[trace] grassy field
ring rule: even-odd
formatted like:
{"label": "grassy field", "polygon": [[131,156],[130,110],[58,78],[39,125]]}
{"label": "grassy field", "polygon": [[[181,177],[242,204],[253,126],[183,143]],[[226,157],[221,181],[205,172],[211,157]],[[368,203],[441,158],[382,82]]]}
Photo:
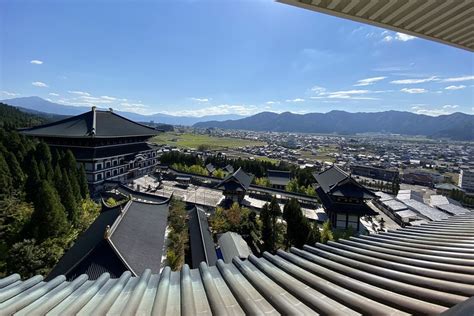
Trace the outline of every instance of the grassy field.
{"label": "grassy field", "polygon": [[167,132],[159,135],[153,138],[152,141],[158,144],[164,144],[172,146],[176,146],[182,148],[192,148],[197,149],[201,145],[207,145],[210,149],[215,150],[230,148],[236,148],[246,146],[260,146],[265,145],[265,143],[256,141],[233,138],[225,137],[217,137],[205,135],[186,133]]}

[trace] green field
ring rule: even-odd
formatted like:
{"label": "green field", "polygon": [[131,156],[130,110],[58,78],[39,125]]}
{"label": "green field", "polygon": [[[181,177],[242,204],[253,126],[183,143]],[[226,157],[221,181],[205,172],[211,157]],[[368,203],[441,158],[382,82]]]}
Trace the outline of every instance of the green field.
{"label": "green field", "polygon": [[261,146],[266,144],[263,142],[241,139],[226,137],[218,137],[206,135],[186,133],[166,132],[152,138],[152,142],[159,144],[164,144],[184,148],[190,148],[197,149],[201,145],[209,146],[209,149],[214,150],[235,148],[247,146]]}

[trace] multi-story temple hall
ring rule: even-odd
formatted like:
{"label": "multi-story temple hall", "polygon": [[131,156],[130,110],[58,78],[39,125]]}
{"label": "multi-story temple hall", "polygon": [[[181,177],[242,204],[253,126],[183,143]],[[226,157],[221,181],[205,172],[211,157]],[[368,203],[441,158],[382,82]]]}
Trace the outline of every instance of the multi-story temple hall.
{"label": "multi-story temple hall", "polygon": [[358,183],[348,174],[335,165],[322,172],[313,174],[319,185],[316,189],[316,191],[321,200],[330,221],[333,227],[345,229],[350,227],[359,230],[360,228],[360,217],[366,215],[378,215],[364,201],[375,198],[375,194],[362,186]]}
{"label": "multi-story temple hall", "polygon": [[132,121],[117,114],[111,109],[104,111],[92,107],[91,111],[52,123],[21,130],[22,134],[40,138],[53,148],[64,149],[71,149],[78,162],[84,164],[88,182],[92,190],[99,190],[105,180],[114,180],[124,182],[128,179],[152,172],[157,160],[156,152],[146,141],[159,132],[155,129]]}

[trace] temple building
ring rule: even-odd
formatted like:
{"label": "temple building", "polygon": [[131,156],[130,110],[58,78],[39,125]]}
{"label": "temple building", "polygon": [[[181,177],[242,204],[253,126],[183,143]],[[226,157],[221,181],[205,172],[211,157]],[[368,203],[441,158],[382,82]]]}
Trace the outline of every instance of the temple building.
{"label": "temple building", "polygon": [[344,229],[351,227],[358,231],[360,227],[359,221],[361,216],[370,215],[378,215],[365,202],[376,197],[376,195],[358,183],[349,175],[335,165],[322,172],[313,174],[319,185],[316,189],[316,191],[321,200],[330,221],[333,227]]}
{"label": "temple building", "polygon": [[105,111],[92,107],[91,111],[52,123],[20,130],[22,134],[40,138],[54,149],[70,149],[78,162],[84,165],[88,182],[92,191],[101,190],[104,180],[113,180],[125,182],[129,179],[152,172],[158,161],[156,151],[146,142],[149,138],[160,133],[153,128],[134,122],[115,113],[111,110]]}
{"label": "temple building", "polygon": [[253,179],[253,176],[246,173],[240,168],[239,169],[222,180],[215,188],[222,190],[225,198],[224,203],[226,205],[230,205],[234,202],[241,204],[250,185]]}
{"label": "temple building", "polygon": [[291,172],[289,171],[273,170],[267,170],[267,176],[269,181],[272,188],[276,189],[285,190],[286,187],[291,180]]}
{"label": "temple building", "polygon": [[101,213],[85,232],[81,234],[72,247],[66,252],[47,277],[48,281],[59,275],[65,275],[67,279],[73,279],[83,274],[87,274],[90,279],[98,279],[102,273],[108,272],[110,276],[119,278],[124,271],[130,271],[131,275],[140,276],[146,269],[150,269],[154,273],[160,273],[162,266],[162,262],[164,255],[166,230],[169,211],[169,199],[161,199],[161,201],[152,201],[144,202],[140,196],[141,201],[133,197],[127,204],[104,209]]}

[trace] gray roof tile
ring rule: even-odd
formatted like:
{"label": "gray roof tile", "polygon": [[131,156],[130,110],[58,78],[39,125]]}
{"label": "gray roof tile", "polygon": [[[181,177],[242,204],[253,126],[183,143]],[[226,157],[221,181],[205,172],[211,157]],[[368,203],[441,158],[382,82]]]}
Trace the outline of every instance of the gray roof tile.
{"label": "gray roof tile", "polygon": [[[223,315],[262,314],[372,314],[376,315],[439,314],[466,301],[474,294],[474,213],[470,212],[415,227],[410,227],[383,234],[355,237],[345,240],[312,246],[306,246],[302,249],[291,248],[289,252],[280,250],[275,254],[264,253],[262,259],[252,255],[246,260],[234,258],[232,263],[217,262],[217,266],[210,267],[203,263],[195,270],[186,266],[179,272],[173,272],[167,267],[160,273],[147,270],[139,277],[132,276],[130,272],[124,272],[120,278],[111,278],[106,272],[96,280],[88,280],[85,274],[70,282],[62,275],[44,283],[40,275],[23,281],[17,274],[0,279],[0,315],[70,314],[87,315],[92,313],[100,315],[111,314]],[[453,308],[451,314],[460,316],[459,309]]]}

